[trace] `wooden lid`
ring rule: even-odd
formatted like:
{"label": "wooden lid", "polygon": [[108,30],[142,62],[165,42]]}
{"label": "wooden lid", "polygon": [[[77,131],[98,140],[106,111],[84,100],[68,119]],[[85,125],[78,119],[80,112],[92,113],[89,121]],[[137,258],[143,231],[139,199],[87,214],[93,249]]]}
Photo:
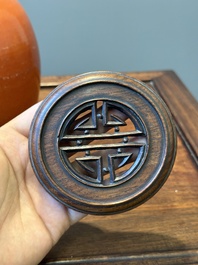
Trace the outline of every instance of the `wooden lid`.
{"label": "wooden lid", "polygon": [[76,210],[92,214],[112,214],[122,212],[138,206],[154,195],[164,183],[170,173],[174,162],[176,150],[176,135],[171,116],[163,100],[147,85],[137,80],[119,73],[105,72],[94,72],[75,77],[60,85],[43,101],[32,122],[29,139],[29,149],[31,162],[35,173],[39,181],[52,196],[65,205]]}

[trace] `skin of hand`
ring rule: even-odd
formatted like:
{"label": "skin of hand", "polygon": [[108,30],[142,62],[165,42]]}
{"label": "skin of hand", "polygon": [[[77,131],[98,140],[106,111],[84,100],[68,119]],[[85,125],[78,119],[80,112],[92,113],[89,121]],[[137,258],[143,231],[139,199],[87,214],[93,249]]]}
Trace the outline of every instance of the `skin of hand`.
{"label": "skin of hand", "polygon": [[28,151],[28,137],[30,125],[34,115],[40,103],[38,103],[0,128],[0,265],[34,265],[40,262],[68,228],[82,218],[85,214],[79,213],[64,206],[54,199],[45,191],[36,178],[30,163]]}

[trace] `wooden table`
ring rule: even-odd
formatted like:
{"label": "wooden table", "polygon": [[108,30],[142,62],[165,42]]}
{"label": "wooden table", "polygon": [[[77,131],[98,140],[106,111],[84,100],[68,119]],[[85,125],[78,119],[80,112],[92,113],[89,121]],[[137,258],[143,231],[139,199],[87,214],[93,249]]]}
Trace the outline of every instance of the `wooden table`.
{"label": "wooden table", "polygon": [[[176,124],[178,135],[178,144],[176,160],[171,174],[168,180],[163,187],[152,199],[135,209],[121,214],[110,216],[88,216],[80,222],[69,229],[58,243],[50,252],[46,257],[41,264],[49,264],[53,265],[58,264],[142,264],[198,264],[198,172],[197,168],[198,162],[198,104],[174,72],[170,71],[158,71],[154,72],[131,72],[126,74],[143,81],[154,88],[161,96],[170,108]],[[72,76],[66,76],[56,77],[43,77],[41,85],[40,100],[44,99],[51,90],[60,83]]]}

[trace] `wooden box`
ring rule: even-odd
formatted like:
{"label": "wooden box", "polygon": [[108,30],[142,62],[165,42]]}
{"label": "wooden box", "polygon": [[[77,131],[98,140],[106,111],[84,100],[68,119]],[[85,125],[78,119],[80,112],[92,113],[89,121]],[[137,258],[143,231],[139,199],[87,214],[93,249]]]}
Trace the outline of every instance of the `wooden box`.
{"label": "wooden box", "polygon": [[[72,227],[66,232],[58,243],[49,253],[40,264],[58,265],[75,264],[124,264],[198,264],[198,172],[197,168],[198,160],[198,104],[174,72],[170,71],[157,71],[155,72],[130,72],[126,74],[145,82],[156,90],[165,101],[172,113],[176,126],[178,135],[177,140],[177,154],[175,164],[168,180],[160,191],[151,199],[136,209],[121,214],[110,216],[87,216],[83,220]],[[42,80],[40,94],[40,100],[44,99],[51,90],[60,83],[71,77],[71,76],[54,77],[43,77]]]}

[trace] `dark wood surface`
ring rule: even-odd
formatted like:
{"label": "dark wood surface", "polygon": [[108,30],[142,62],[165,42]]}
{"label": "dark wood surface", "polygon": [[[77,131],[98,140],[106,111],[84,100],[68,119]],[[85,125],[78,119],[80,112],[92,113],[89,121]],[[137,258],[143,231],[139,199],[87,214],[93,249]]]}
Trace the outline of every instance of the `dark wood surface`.
{"label": "dark wood surface", "polygon": [[[175,164],[169,178],[163,187],[152,199],[135,209],[118,215],[101,217],[89,215],[80,222],[69,229],[58,243],[50,252],[43,261],[42,264],[198,264],[198,186],[197,153],[198,148],[197,137],[198,126],[197,124],[198,110],[197,103],[174,72],[168,71],[158,71],[160,72],[128,73],[128,75],[146,82],[154,87],[163,98],[169,107],[174,117],[178,133],[178,149]],[[68,75],[63,77],[46,77],[42,79],[42,86],[40,94],[40,100],[46,97],[53,87],[68,79]]]}

